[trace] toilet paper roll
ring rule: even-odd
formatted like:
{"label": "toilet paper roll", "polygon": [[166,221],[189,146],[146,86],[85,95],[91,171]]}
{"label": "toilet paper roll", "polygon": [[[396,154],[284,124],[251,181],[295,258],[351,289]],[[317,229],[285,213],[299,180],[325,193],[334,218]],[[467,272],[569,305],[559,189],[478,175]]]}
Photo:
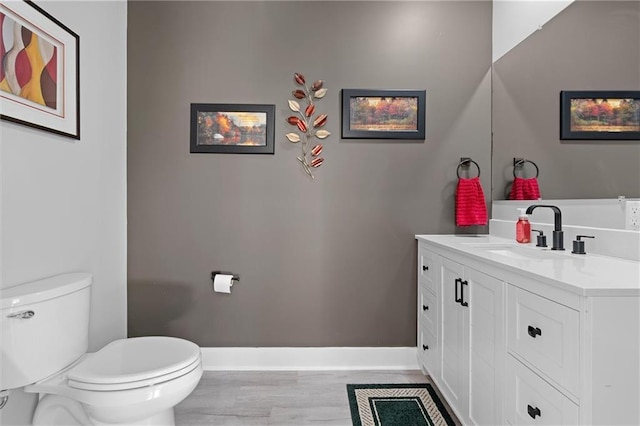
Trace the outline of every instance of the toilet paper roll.
{"label": "toilet paper roll", "polygon": [[231,293],[231,288],[233,284],[232,279],[233,281],[233,275],[219,274],[215,274],[213,286],[215,292],[226,293]]}

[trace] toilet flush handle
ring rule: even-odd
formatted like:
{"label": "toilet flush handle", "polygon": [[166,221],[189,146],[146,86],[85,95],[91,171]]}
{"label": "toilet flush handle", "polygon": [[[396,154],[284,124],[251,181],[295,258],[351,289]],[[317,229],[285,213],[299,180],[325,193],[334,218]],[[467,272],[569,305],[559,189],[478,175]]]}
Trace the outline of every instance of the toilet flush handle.
{"label": "toilet flush handle", "polygon": [[8,315],[7,314],[7,318],[29,319],[35,316],[35,312],[31,310],[25,310],[27,311],[23,311]]}

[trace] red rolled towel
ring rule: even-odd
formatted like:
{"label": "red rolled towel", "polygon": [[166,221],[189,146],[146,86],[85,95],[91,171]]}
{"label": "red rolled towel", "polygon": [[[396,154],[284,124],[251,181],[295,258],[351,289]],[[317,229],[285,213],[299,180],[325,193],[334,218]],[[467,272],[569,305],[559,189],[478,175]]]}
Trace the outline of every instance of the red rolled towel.
{"label": "red rolled towel", "polygon": [[525,200],[524,193],[524,183],[522,178],[516,177],[515,177],[512,183],[511,190],[509,198],[511,200]]}
{"label": "red rolled towel", "polygon": [[527,200],[540,200],[541,196],[538,184],[537,178],[532,178],[524,179],[524,190],[525,196]]}
{"label": "red rolled towel", "polygon": [[537,200],[541,198],[540,192],[537,180],[535,177],[531,178],[525,178],[515,177],[512,186],[510,196],[509,198],[512,200]]}
{"label": "red rolled towel", "polygon": [[456,226],[486,225],[488,221],[487,209],[484,195],[479,177],[472,178],[459,178],[456,193]]}

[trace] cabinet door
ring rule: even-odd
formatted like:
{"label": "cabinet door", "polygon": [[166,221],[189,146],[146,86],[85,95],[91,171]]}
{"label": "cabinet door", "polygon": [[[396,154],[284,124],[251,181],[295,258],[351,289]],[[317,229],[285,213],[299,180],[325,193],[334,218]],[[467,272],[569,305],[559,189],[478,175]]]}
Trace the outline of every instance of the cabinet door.
{"label": "cabinet door", "polygon": [[463,267],[459,264],[443,258],[440,265],[440,316],[441,320],[440,339],[441,356],[442,364],[440,377],[441,381],[441,390],[452,407],[460,409],[465,406],[465,401],[468,399],[466,381],[468,370],[467,366],[468,355],[465,351],[465,325],[468,310],[457,301],[460,297],[460,282],[463,276]]}
{"label": "cabinet door", "polygon": [[[503,305],[504,283],[498,279],[465,267],[464,300],[468,300],[469,318],[469,403],[469,419],[471,424],[484,425],[498,425],[503,424],[503,387],[502,383],[505,347],[504,330],[504,312]],[[467,296],[467,285],[471,294]]]}

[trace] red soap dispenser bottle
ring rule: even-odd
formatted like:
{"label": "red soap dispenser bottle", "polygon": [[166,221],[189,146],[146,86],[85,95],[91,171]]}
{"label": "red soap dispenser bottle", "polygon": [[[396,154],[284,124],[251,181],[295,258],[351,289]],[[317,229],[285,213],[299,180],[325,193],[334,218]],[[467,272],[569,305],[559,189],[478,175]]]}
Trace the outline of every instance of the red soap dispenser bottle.
{"label": "red soap dispenser bottle", "polygon": [[519,243],[529,243],[531,240],[531,226],[527,216],[525,208],[519,208],[520,214],[518,220],[516,224],[516,241]]}

